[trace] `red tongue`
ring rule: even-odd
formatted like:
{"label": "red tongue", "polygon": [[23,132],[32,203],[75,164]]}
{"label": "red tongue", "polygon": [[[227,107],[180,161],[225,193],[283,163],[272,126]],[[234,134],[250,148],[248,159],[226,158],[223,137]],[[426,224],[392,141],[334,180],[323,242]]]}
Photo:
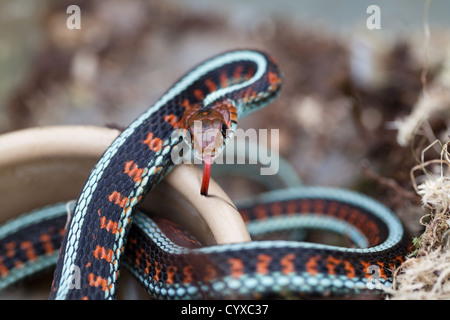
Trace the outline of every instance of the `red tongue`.
{"label": "red tongue", "polygon": [[210,179],[211,169],[212,164],[212,160],[211,156],[205,156],[204,158],[203,171],[203,175],[201,189],[201,195],[207,196],[208,195],[208,191]]}

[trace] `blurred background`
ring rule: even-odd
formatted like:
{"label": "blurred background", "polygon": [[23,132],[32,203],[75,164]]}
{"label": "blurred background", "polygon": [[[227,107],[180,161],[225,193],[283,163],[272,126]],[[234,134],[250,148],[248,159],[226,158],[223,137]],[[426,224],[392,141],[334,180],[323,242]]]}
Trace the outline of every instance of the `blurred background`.
{"label": "blurred background", "polygon": [[[361,182],[360,161],[367,158],[374,167],[389,157],[389,168],[384,168],[384,175],[408,173],[409,168],[402,168],[404,159],[396,159],[397,151],[403,151],[396,142],[396,131],[393,122],[410,114],[423,89],[422,72],[427,69],[427,81],[431,82],[444,63],[448,49],[448,15],[450,3],[444,0],[425,1],[421,0],[375,1],[380,8],[380,29],[369,29],[366,24],[370,16],[367,9],[374,1],[342,1],[338,3],[332,0],[274,1],[145,1],[59,1],[1,0],[0,5],[0,133],[35,126],[71,124],[112,125],[124,127],[159,98],[178,78],[193,66],[207,58],[224,51],[239,48],[258,48],[270,53],[278,62],[284,75],[283,92],[273,105],[240,122],[241,128],[280,128],[279,150],[298,171],[305,183],[338,186],[351,186]],[[70,5],[79,5],[81,12],[81,29],[69,30],[65,24],[70,15],[66,11]],[[431,36],[427,38],[423,28],[427,21]]]}
{"label": "blurred background", "polygon": [[[280,130],[279,149],[307,185],[321,185],[350,188],[372,195],[403,216],[413,231],[419,228],[416,213],[421,210],[420,202],[411,185],[410,170],[417,163],[423,149],[437,138],[446,141],[448,134],[445,108],[450,100],[436,103],[442,108],[429,121],[425,129],[419,127],[419,121],[401,138],[398,129],[411,117],[425,90],[436,86],[445,91],[449,87],[445,79],[449,57],[449,24],[450,2],[445,0],[426,1],[422,0],[348,0],[252,1],[148,0],[58,1],[0,0],[0,133],[36,126],[77,124],[126,126],[160,97],[180,76],[205,59],[224,51],[240,48],[254,48],[266,51],[277,60],[284,75],[282,92],[274,104],[240,121],[241,128],[263,128]],[[69,30],[65,24],[70,15],[65,11],[72,4],[81,8],[81,29]],[[373,13],[366,13],[371,4],[380,7],[380,29],[369,29],[367,23]],[[239,187],[224,184],[231,196],[252,191],[246,184],[238,182]]]}

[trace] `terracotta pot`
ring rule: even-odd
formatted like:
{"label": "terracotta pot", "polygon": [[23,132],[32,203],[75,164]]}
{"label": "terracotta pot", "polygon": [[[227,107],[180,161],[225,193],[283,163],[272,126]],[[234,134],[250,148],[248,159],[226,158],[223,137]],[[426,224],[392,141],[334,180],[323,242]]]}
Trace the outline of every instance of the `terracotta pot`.
{"label": "terracotta pot", "polygon": [[[90,172],[104,151],[119,134],[119,130],[89,126],[60,126],[58,127],[44,127],[27,129],[6,134],[0,136],[0,223],[18,215],[55,202],[68,201],[77,198]],[[171,219],[181,224],[205,245],[249,241],[250,239],[244,223],[231,201],[221,188],[211,179],[209,194],[214,197],[205,197],[200,195],[200,184],[202,172],[193,166],[181,165],[175,168],[147,197],[142,205],[142,209],[148,209],[157,214]]]}

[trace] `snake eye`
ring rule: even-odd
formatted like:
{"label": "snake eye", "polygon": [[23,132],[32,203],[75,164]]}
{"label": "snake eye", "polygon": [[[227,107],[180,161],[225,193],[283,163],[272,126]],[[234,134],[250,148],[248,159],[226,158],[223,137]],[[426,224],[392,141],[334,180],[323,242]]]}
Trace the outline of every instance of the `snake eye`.
{"label": "snake eye", "polygon": [[222,123],[221,130],[222,135],[225,139],[227,131],[228,128],[226,124],[224,123]]}

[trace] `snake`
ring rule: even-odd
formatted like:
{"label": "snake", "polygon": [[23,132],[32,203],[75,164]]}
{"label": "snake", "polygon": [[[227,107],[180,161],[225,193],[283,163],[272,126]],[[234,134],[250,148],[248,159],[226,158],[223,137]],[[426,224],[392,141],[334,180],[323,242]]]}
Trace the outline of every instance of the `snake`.
{"label": "snake", "polygon": [[[275,60],[264,52],[253,50],[235,50],[218,55],[202,63],[183,76],[155,103],[126,128],[105,152],[93,169],[83,188],[69,219],[67,231],[61,224],[67,215],[65,210],[44,209],[58,214],[33,213],[20,218],[31,223],[17,223],[0,230],[0,276],[8,283],[26,272],[12,270],[19,265],[34,265],[34,270],[56,263],[49,299],[115,299],[122,262],[137,277],[151,295],[156,298],[193,298],[191,299],[283,297],[301,294],[321,295],[359,293],[368,290],[373,279],[386,286],[392,282],[392,270],[403,262],[408,248],[408,236],[396,215],[383,205],[361,194],[339,189],[305,187],[284,189],[264,194],[255,201],[242,205],[240,211],[255,236],[295,228],[325,229],[347,235],[359,248],[352,248],[289,240],[267,240],[203,247],[194,238],[172,223],[155,221],[138,211],[138,206],[148,192],[158,184],[175,166],[172,156],[182,141],[187,141],[196,156],[203,160],[203,175],[200,193],[207,197],[212,163],[233,136],[239,120],[273,101],[281,90],[282,76]],[[28,237],[28,256],[25,249],[12,250],[12,240],[18,231]],[[31,225],[35,230],[47,230],[40,234],[21,230]],[[167,235],[168,228],[179,235],[174,238]],[[74,286],[74,275],[78,275],[78,283]],[[55,249],[60,254],[55,262]],[[174,134],[182,128],[183,135]]]}
{"label": "snake", "polygon": [[[296,187],[266,192],[258,197],[242,201],[238,206],[253,240],[252,242],[204,246],[194,237],[180,226],[161,217],[156,218],[139,211],[133,219],[124,258],[124,265],[139,281],[153,299],[250,299],[323,297],[382,296],[385,288],[390,288],[392,284],[392,271],[402,263],[408,248],[408,237],[394,213],[377,201],[353,191],[326,187]],[[27,278],[54,267],[58,257],[59,249],[65,230],[67,203],[62,203],[40,209],[11,220],[0,227],[0,291]],[[303,229],[335,232],[349,238],[358,248],[351,248],[299,241],[298,231]],[[91,284],[106,290],[110,285],[94,277]],[[282,234],[285,240],[273,240]]]}

